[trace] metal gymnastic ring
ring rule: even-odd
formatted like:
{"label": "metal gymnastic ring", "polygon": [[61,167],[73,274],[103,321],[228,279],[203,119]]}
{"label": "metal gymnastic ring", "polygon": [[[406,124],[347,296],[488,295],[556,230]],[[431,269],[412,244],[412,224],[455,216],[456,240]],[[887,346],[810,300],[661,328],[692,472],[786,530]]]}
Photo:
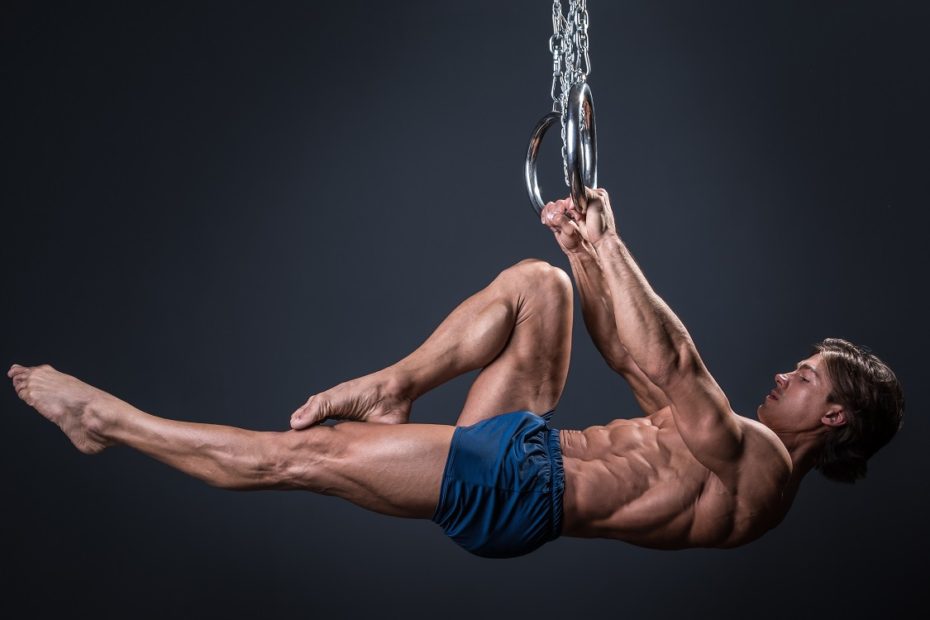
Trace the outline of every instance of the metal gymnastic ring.
{"label": "metal gymnastic ring", "polygon": [[539,216],[545,205],[542,200],[536,172],[536,165],[537,155],[543,138],[549,127],[553,124],[560,124],[561,116],[559,112],[551,112],[540,119],[534,129],[528,146],[525,164],[525,180],[530,202]]}
{"label": "metal gymnastic ring", "polygon": [[571,88],[569,96],[566,124],[567,167],[569,172],[570,190],[574,203],[584,209],[586,205],[585,187],[597,188],[597,162],[596,131],[593,98],[590,87],[585,81]]}
{"label": "metal gymnastic ring", "polygon": [[[585,82],[576,85],[570,90],[566,123],[566,161],[572,198],[577,205],[585,206],[584,187],[595,188],[597,184],[597,163],[596,132],[593,99],[590,87]],[[545,205],[542,199],[536,173],[536,162],[539,149],[545,133],[552,124],[561,124],[559,112],[552,112],[540,119],[533,131],[527,151],[525,166],[525,180],[530,202],[536,212],[540,214]]]}

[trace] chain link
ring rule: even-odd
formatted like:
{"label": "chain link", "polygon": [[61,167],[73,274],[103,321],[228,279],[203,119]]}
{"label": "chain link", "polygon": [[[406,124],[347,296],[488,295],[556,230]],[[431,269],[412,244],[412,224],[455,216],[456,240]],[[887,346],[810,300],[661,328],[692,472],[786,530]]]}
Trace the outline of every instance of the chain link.
{"label": "chain link", "polygon": [[590,70],[589,43],[587,31],[589,23],[589,18],[586,6],[587,0],[569,0],[567,14],[563,14],[560,0],[553,0],[552,11],[553,34],[549,41],[550,52],[553,57],[553,76],[550,94],[553,101],[552,111],[560,114],[564,181],[570,188],[566,131],[566,121],[569,93],[574,85],[585,82]]}

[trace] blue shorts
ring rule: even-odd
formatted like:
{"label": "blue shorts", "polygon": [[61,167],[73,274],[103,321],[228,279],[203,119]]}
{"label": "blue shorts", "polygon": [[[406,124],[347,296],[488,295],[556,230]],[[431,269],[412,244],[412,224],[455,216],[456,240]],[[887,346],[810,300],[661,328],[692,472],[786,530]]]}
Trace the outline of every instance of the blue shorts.
{"label": "blue shorts", "polygon": [[549,428],[547,420],[526,410],[501,415],[455,430],[443,476],[439,502],[432,520],[453,540],[468,551],[479,556],[501,558],[523,555],[558,537],[561,533],[564,474],[558,430]]}

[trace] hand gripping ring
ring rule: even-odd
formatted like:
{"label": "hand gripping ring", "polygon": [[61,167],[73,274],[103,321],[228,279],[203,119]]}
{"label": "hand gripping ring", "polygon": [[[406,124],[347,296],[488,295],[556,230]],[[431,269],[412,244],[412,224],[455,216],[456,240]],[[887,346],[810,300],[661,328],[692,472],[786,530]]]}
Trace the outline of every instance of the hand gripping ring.
{"label": "hand gripping ring", "polygon": [[[584,187],[597,188],[597,156],[595,119],[592,93],[587,83],[582,82],[573,86],[569,94],[566,124],[566,165],[569,177],[570,190],[573,201],[583,209],[586,205]],[[559,112],[551,112],[540,119],[533,131],[527,151],[525,166],[525,178],[529,199],[535,211],[540,215],[545,205],[541,197],[536,172],[537,155],[544,135],[552,124],[560,124],[561,118]]]}

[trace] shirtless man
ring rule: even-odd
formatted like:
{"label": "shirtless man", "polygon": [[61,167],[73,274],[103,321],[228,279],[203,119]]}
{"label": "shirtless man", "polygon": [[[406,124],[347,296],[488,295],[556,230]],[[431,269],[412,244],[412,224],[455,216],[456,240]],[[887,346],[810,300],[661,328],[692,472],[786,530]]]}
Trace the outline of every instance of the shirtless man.
{"label": "shirtless man", "polygon": [[[900,424],[904,397],[892,371],[872,354],[843,340],[827,339],[792,371],[776,375],[774,388],[758,409],[759,422],[734,414],[724,393],[708,372],[683,324],[653,291],[617,233],[608,195],[600,189],[587,191],[585,210],[565,200],[548,204],[541,217],[567,255],[576,280],[587,328],[607,363],[627,380],[646,416],[578,430],[552,430],[547,422],[561,395],[569,366],[572,317],[571,283],[565,273],[540,261],[524,261],[510,268],[452,312],[418,350],[388,368],[317,394],[294,412],[287,432],[263,432],[157,418],[53,368],[13,366],[8,373],[19,396],[64,431],[78,449],[91,455],[117,443],[130,446],[214,486],[232,489],[300,489],[338,496],[370,510],[401,517],[430,518],[465,549],[484,557],[508,557],[524,554],[559,536],[614,538],[652,548],[733,547],[754,540],[783,520],[804,475],[815,466],[829,477],[850,482],[864,475],[866,460],[893,436]],[[481,367],[455,426],[407,423],[413,401],[425,392],[462,373]],[[320,424],[327,419],[346,420],[336,424]]]}

